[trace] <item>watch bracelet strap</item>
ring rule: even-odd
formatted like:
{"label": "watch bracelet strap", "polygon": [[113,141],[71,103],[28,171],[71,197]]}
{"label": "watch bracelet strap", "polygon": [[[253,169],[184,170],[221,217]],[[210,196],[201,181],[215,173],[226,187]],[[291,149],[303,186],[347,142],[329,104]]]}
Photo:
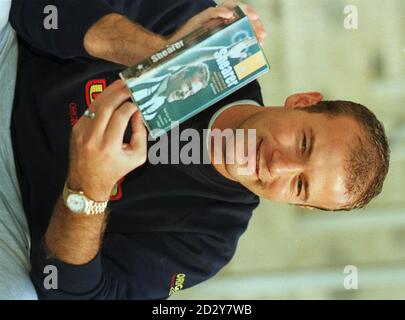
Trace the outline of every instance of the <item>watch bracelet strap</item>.
{"label": "watch bracelet strap", "polygon": [[87,215],[96,215],[104,213],[107,207],[108,203],[108,201],[102,202],[96,202],[92,200],[88,200],[90,201],[90,210],[88,210]]}
{"label": "watch bracelet strap", "polygon": [[82,193],[86,198],[89,202],[88,210],[85,211],[87,212],[82,214],[84,215],[96,215],[104,213],[106,210],[108,205],[108,201],[101,202],[97,202],[88,198],[84,193],[79,191],[75,191],[69,188],[66,181],[64,186],[63,193],[63,198],[64,202],[65,202],[69,193]]}

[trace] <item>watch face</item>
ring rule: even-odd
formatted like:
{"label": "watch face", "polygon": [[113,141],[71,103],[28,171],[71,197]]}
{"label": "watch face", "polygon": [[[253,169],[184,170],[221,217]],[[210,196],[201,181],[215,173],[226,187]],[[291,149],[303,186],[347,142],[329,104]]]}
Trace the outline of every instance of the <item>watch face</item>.
{"label": "watch face", "polygon": [[78,213],[84,213],[86,208],[86,202],[82,195],[72,194],[68,196],[67,201],[67,205],[69,209],[73,212]]}

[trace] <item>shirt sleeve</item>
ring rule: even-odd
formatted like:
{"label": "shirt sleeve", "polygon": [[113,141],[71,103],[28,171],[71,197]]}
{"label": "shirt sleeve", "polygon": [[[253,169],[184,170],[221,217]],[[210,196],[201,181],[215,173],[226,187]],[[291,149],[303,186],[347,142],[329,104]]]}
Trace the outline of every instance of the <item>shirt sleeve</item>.
{"label": "shirt sleeve", "polygon": [[29,0],[13,0],[10,15],[10,22],[21,38],[23,39],[33,47],[47,54],[62,58],[89,57],[84,47],[83,40],[87,31],[93,24],[106,15],[115,12],[111,5],[106,0],[37,0],[33,1]]}
{"label": "shirt sleeve", "polygon": [[[173,32],[180,26],[196,14],[217,4],[212,0],[87,0],[13,0],[10,15],[10,22],[19,35],[30,45],[40,51],[60,58],[90,57],[85,50],[83,43],[84,36],[90,27],[104,16],[111,13],[116,13],[124,15],[131,20],[156,33],[167,35]],[[57,29],[47,29],[44,25],[45,18],[51,14],[43,12],[49,5],[57,9]]]}
{"label": "shirt sleeve", "polygon": [[[122,235],[114,234],[106,236],[104,249],[89,264],[78,266],[70,265],[54,259],[47,259],[45,251],[42,247],[34,256],[32,266],[31,277],[35,286],[40,299],[81,299],[85,300],[112,299],[167,299],[170,294],[182,289],[191,287],[215,275],[233,256],[236,245],[221,237],[194,233],[162,233],[143,233],[132,235]],[[45,270],[53,270],[46,266],[53,266],[57,276],[52,284],[52,274]]]}

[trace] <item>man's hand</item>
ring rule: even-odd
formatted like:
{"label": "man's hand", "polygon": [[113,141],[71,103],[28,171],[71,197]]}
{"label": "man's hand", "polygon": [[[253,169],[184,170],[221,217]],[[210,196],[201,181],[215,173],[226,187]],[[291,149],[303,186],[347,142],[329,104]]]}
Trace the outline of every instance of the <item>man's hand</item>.
{"label": "man's hand", "polygon": [[217,19],[230,20],[233,16],[232,8],[239,5],[249,18],[254,28],[257,38],[261,45],[263,45],[263,40],[267,37],[267,33],[264,28],[263,24],[260,19],[258,14],[249,6],[240,2],[233,0],[224,1],[220,6],[208,8],[192,18],[183,26],[172,35],[169,37],[168,42],[171,43],[176,41],[182,38],[188,34]]}
{"label": "man's hand", "polygon": [[[130,97],[130,93],[121,80],[115,82],[104,91],[95,101],[89,109],[97,114],[93,120],[83,115],[73,129],[70,150],[70,165],[68,179],[68,184],[71,189],[84,192],[89,198],[95,201],[107,201],[115,184],[124,176],[145,162],[147,155],[147,133],[137,108],[133,103],[126,102]],[[132,137],[129,144],[123,144],[123,136],[130,121],[132,126]]]}
{"label": "man's hand", "polygon": [[169,37],[164,37],[149,31],[138,24],[119,14],[114,13],[107,15],[94,24],[86,33],[83,42],[87,53],[93,57],[128,66],[132,66],[156,52],[164,48],[167,44],[172,43],[182,38],[188,34],[215,20],[220,19],[228,20],[233,17],[233,13],[231,9],[238,5],[243,9],[248,16],[254,28],[258,41],[262,44],[267,35],[258,14],[249,6],[234,0],[227,0],[217,7],[211,7],[193,17],[188,22]]}

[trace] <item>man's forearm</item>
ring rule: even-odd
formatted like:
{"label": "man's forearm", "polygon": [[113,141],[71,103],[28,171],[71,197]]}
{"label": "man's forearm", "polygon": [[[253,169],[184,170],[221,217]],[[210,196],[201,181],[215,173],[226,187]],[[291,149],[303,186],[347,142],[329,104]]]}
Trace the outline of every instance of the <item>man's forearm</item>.
{"label": "man's forearm", "polygon": [[162,48],[166,45],[166,39],[159,35],[151,32],[145,29],[141,26],[131,21],[120,14],[112,13],[102,18],[89,29],[84,38],[84,46],[89,55],[98,58],[129,66],[146,58]]}
{"label": "man's forearm", "polygon": [[100,249],[107,218],[107,213],[91,216],[85,216],[73,213],[64,205],[62,198],[59,198],[55,207],[54,212],[47,230],[45,238],[45,245],[49,256],[73,265],[82,265],[88,263],[96,256]]}

